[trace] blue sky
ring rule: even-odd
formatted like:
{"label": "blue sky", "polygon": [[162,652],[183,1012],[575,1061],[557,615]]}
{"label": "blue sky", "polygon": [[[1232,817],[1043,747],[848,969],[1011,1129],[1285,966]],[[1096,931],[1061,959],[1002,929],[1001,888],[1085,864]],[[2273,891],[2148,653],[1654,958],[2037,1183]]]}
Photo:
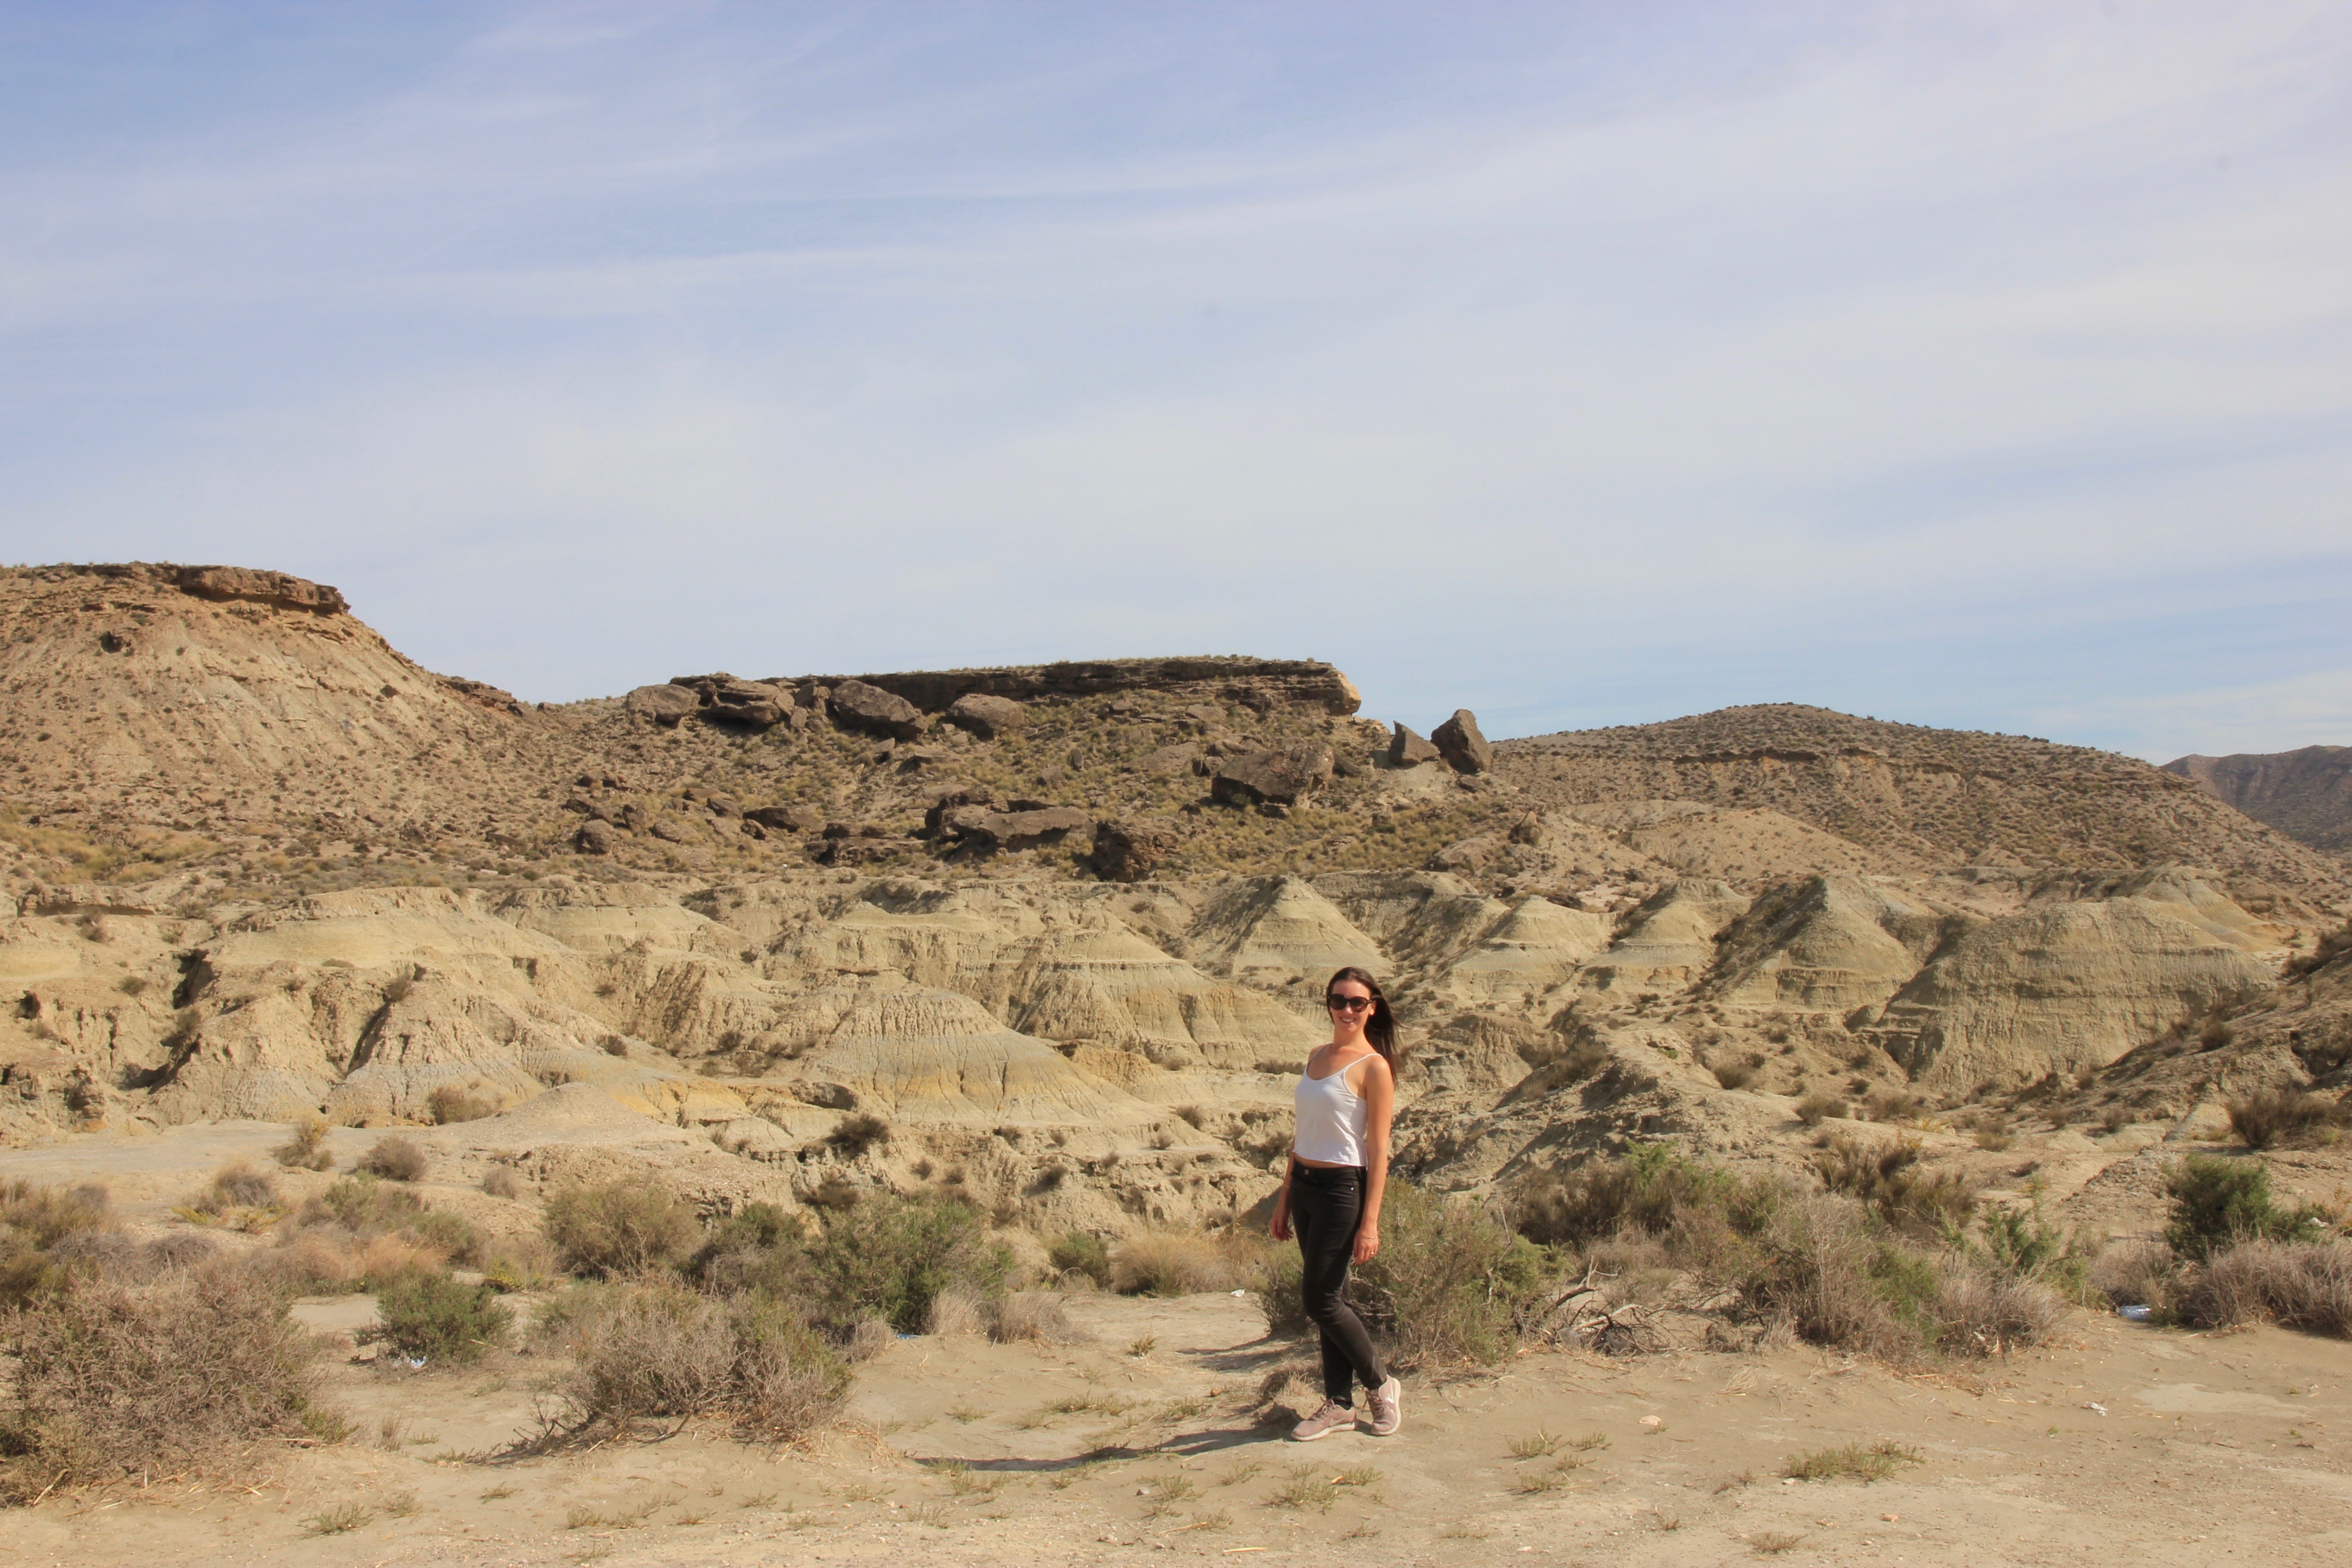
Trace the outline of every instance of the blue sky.
{"label": "blue sky", "polygon": [[557,700],[712,668],[755,676],[1205,650],[1326,658],[1352,673],[1374,714],[1423,725],[1465,704],[1497,735],[1633,721],[1767,700],[2078,741],[2152,757],[2352,741],[2352,11],[2338,4],[1632,4],[147,5],[0,1],[0,559],[228,561],[320,577],[425,665]]}

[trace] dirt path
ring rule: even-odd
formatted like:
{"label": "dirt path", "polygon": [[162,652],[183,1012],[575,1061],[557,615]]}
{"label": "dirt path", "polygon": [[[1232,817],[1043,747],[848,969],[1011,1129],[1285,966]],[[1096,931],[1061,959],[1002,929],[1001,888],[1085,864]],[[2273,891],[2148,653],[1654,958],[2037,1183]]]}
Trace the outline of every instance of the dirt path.
{"label": "dirt path", "polygon": [[[1671,1564],[1747,1562],[2032,1564],[2060,1563],[2335,1564],[2352,1558],[2352,1345],[2273,1331],[2200,1337],[2083,1316],[2069,1346],[1964,1379],[1909,1378],[1812,1353],[1662,1355],[1623,1362],[1533,1354],[1496,1376],[1409,1385],[1408,1427],[1394,1440],[1344,1434],[1310,1447],[1284,1442],[1244,1414],[1263,1374],[1288,1352],[1264,1341],[1247,1300],[1211,1295],[1168,1302],[1081,1297],[1070,1312],[1093,1340],[1063,1349],[906,1339],[861,1371],[852,1426],[810,1453],[769,1454],[702,1432],[562,1458],[485,1463],[458,1457],[494,1447],[529,1422],[541,1365],[524,1356],[477,1373],[389,1377],[353,1364],[338,1368],[336,1395],[362,1424],[350,1445],[289,1456],[252,1489],[170,1481],[0,1514],[0,1557],[31,1565],[555,1563],[1116,1563],[1160,1552],[1224,1560]],[[1919,1456],[1876,1483],[1781,1479],[1791,1456],[1887,1441]],[[1565,1440],[1553,1456],[1517,1460],[1510,1446],[1545,1430]],[[365,1511],[363,1523],[320,1534],[338,1506]]]}

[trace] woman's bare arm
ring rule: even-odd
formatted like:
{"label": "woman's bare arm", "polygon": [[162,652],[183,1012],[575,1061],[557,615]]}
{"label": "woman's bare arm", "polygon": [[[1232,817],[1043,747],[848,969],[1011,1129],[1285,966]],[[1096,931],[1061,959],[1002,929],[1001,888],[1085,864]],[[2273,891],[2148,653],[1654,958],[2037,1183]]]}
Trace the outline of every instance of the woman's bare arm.
{"label": "woman's bare arm", "polygon": [[1289,1215],[1293,1178],[1297,1167],[1295,1152],[1286,1161],[1284,1177],[1276,1197],[1268,1231],[1276,1241],[1287,1241],[1292,1237]]}
{"label": "woman's bare arm", "polygon": [[1355,1263],[1368,1262],[1378,1253],[1380,1243],[1378,1222],[1384,1195],[1395,1095],[1393,1074],[1385,1059],[1375,1055],[1366,1066],[1362,1095],[1366,1102],[1366,1186],[1360,1220],[1352,1254]]}

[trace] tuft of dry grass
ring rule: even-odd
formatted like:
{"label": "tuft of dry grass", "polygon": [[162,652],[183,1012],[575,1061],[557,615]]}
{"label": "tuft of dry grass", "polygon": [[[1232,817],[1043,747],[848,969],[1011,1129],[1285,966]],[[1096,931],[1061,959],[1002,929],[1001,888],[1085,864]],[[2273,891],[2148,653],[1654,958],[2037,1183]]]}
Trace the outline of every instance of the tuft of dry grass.
{"label": "tuft of dry grass", "polygon": [[1255,1276],[1245,1251],[1223,1239],[1192,1233],[1153,1231],[1119,1243],[1111,1253],[1111,1288],[1121,1293],[1169,1297],[1239,1288]]}
{"label": "tuft of dry grass", "polygon": [[2201,1328],[2231,1327],[2252,1322],[2266,1322],[2341,1338],[2352,1338],[2352,1245],[2337,1242],[2284,1242],[2254,1239],[2216,1254],[2180,1294],[2176,1310],[2180,1318]]}
{"label": "tuft of dry grass", "polygon": [[1903,1466],[1924,1463],[1925,1455],[1917,1448],[1885,1440],[1867,1446],[1853,1444],[1790,1458],[1781,1472],[1787,1478],[1802,1480],[1821,1480],[1849,1478],[1869,1482],[1885,1479]]}
{"label": "tuft of dry grass", "polygon": [[984,1313],[988,1336],[996,1342],[1028,1342],[1053,1345],[1067,1345],[1083,1342],[1087,1336],[1069,1321],[1062,1298],[1051,1291],[1024,1291],[1008,1295],[989,1303]]}

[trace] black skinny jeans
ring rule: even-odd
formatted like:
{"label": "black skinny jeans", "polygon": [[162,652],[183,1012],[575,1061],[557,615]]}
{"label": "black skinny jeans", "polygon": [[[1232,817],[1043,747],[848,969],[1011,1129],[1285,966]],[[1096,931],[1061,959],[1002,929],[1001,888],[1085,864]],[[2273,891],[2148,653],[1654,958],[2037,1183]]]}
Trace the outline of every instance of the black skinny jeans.
{"label": "black skinny jeans", "polygon": [[1305,1311],[1318,1326],[1326,1397],[1345,1407],[1352,1405],[1352,1382],[1360,1381],[1368,1394],[1381,1387],[1389,1377],[1364,1322],[1348,1300],[1349,1268],[1361,1216],[1366,1173],[1361,1167],[1325,1169],[1298,1165],[1293,1169],[1289,1218],[1302,1252],[1302,1294]]}

